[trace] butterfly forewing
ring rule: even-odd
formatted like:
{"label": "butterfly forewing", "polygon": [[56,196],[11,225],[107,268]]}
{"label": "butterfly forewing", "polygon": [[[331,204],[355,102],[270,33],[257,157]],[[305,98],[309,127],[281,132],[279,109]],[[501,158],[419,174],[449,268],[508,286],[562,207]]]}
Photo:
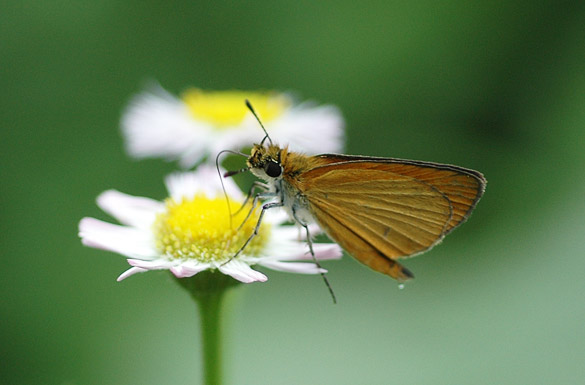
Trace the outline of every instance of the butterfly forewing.
{"label": "butterfly forewing", "polygon": [[318,155],[319,162],[323,165],[310,171],[318,174],[329,171],[326,166],[335,164],[358,169],[373,168],[405,176],[409,176],[421,182],[428,183],[446,196],[452,206],[453,211],[451,219],[446,227],[445,235],[465,221],[483,194],[487,182],[481,173],[473,170],[457,166],[429,162],[387,158],[330,154]]}

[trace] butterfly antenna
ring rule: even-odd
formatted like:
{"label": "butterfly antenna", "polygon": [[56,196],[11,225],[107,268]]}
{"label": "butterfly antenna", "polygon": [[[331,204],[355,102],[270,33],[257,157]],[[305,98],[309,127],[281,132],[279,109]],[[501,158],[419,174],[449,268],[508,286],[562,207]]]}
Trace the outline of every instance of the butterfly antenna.
{"label": "butterfly antenna", "polygon": [[272,139],[270,137],[267,132],[267,131],[264,126],[248,99],[247,100],[246,98],[245,103],[247,107],[252,113],[260,125],[263,130],[265,134],[265,136],[261,142],[262,146],[264,142],[267,138],[271,144],[269,145],[273,145]]}

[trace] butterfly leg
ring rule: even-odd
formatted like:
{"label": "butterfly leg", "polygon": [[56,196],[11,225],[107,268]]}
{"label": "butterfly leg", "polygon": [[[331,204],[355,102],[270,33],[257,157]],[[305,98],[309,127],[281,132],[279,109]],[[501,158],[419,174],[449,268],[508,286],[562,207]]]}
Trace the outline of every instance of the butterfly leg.
{"label": "butterfly leg", "polygon": [[[268,203],[262,206],[262,210],[261,211],[256,225],[253,232],[250,236],[238,251],[227,261],[224,264],[229,262],[238,256],[244,250],[254,237],[258,235],[258,234],[263,217],[266,210],[277,207],[282,207],[284,203],[278,202],[271,202],[273,203]],[[254,198],[255,202],[261,194],[259,194]],[[251,215],[249,214],[247,218]]]}
{"label": "butterfly leg", "polygon": [[[252,206],[248,213],[240,225],[237,230],[239,231],[248,220],[256,208],[260,199],[264,199],[271,198],[275,197],[278,194],[271,192],[263,192],[265,193],[260,193],[255,195],[252,204]],[[264,211],[264,207],[263,205],[263,209]],[[239,212],[241,209],[237,211]]]}
{"label": "butterfly leg", "polygon": [[[315,264],[319,269],[323,269],[322,268],[317,259],[314,252],[313,248],[312,241],[308,226],[307,224],[300,221],[296,216],[293,210],[293,216],[296,222],[305,229],[306,234],[306,238],[310,253]],[[332,298],[334,304],[337,303],[335,294],[325,274],[326,273],[321,272],[320,274],[325,284],[329,291]]]}
{"label": "butterfly leg", "polygon": [[255,197],[259,194],[254,194],[254,193],[256,189],[260,189],[264,192],[268,191],[270,187],[266,184],[259,181],[255,181],[252,185],[248,192],[248,193],[244,201],[240,207],[233,215],[237,215],[246,205],[252,197],[253,196]]}

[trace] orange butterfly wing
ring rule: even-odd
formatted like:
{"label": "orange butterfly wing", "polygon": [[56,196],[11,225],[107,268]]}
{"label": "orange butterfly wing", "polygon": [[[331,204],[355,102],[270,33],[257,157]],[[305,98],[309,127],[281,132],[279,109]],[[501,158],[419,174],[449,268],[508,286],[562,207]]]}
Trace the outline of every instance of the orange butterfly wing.
{"label": "orange butterfly wing", "polygon": [[401,280],[409,279],[413,275],[394,261],[398,258],[412,256],[430,249],[447,234],[467,219],[485,189],[485,180],[479,172],[454,166],[423,162],[384,158],[359,157],[340,155],[322,155],[313,157],[315,164],[321,164],[297,176],[294,184],[304,195],[315,218],[328,234],[354,257],[373,269]]}

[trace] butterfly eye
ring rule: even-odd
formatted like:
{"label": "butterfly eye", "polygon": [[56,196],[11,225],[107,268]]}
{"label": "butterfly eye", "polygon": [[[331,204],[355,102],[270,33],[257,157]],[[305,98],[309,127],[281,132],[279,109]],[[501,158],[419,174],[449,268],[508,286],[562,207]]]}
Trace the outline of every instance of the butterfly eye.
{"label": "butterfly eye", "polygon": [[282,169],[279,163],[272,161],[268,161],[270,162],[267,162],[264,168],[265,173],[270,177],[274,178],[280,176],[282,172]]}

